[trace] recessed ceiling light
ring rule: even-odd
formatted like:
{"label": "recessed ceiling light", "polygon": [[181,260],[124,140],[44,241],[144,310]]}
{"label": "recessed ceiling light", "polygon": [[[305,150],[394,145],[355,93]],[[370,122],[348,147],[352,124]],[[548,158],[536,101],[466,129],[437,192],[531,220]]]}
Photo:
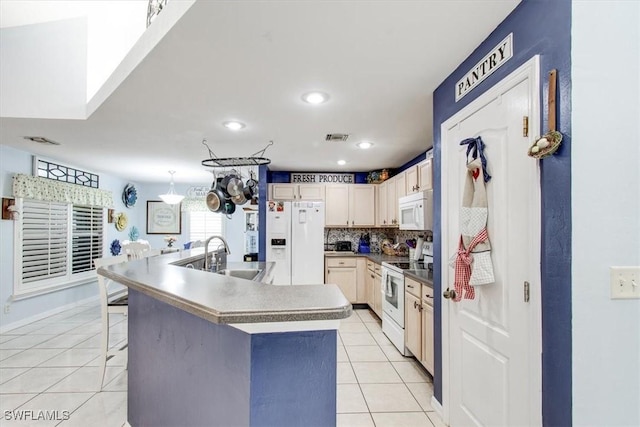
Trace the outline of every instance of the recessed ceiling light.
{"label": "recessed ceiling light", "polygon": [[337,163],[338,165],[342,165],[341,166],[346,164],[346,161],[344,160],[338,160]]}
{"label": "recessed ceiling light", "polygon": [[321,104],[325,102],[329,99],[329,95],[326,94],[321,92],[311,92],[304,94],[302,97],[303,101],[315,105]]}
{"label": "recessed ceiling light", "polygon": [[245,128],[245,124],[238,121],[227,121],[223,123],[224,126],[229,129],[235,131]]}
{"label": "recessed ceiling light", "polygon": [[361,149],[366,149],[370,148],[373,144],[371,142],[367,141],[363,141],[357,144],[357,146]]}

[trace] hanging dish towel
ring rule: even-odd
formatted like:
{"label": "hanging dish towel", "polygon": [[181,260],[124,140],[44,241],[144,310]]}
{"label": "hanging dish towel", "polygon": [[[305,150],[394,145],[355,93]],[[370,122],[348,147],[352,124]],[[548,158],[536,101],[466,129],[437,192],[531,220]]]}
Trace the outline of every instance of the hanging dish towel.
{"label": "hanging dish towel", "polygon": [[489,284],[495,281],[490,253],[491,248],[487,230],[488,206],[485,183],[491,179],[490,175],[486,172],[486,160],[483,153],[484,144],[479,137],[465,140],[460,145],[468,145],[467,156],[472,155],[473,160],[468,162],[462,204],[460,212],[460,222],[461,234],[457,253],[452,256],[451,263],[455,271],[454,287],[456,292],[455,301],[459,301],[463,298],[468,299],[475,299],[475,293],[473,286]]}

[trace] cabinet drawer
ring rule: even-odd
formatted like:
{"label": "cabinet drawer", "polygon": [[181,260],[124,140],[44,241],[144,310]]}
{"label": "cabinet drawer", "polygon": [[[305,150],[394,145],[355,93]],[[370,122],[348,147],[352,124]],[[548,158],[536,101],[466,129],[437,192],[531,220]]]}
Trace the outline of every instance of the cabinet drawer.
{"label": "cabinet drawer", "polygon": [[431,305],[433,305],[434,291],[431,287],[424,285],[422,285],[422,300],[427,303]]}
{"label": "cabinet drawer", "polygon": [[334,267],[332,268],[341,267],[356,267],[356,257],[344,258],[338,258],[330,257],[326,259],[327,268],[328,267]]}
{"label": "cabinet drawer", "polygon": [[421,298],[422,297],[421,290],[422,284],[409,278],[405,278],[405,290],[417,298]]}
{"label": "cabinet drawer", "polygon": [[366,266],[367,264],[367,269],[373,272],[374,270],[374,263],[372,261],[368,260],[367,259]]}

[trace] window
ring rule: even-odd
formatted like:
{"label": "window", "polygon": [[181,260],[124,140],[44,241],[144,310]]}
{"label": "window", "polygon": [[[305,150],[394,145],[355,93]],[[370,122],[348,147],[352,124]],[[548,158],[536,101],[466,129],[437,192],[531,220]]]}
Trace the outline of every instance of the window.
{"label": "window", "polygon": [[223,219],[223,215],[214,213],[209,211],[193,211],[189,213],[189,241],[195,241],[199,240],[203,241],[213,235],[224,235]]}
{"label": "window", "polygon": [[16,277],[14,291],[15,296],[27,294],[38,294],[83,283],[94,278],[92,260],[102,256],[104,243],[105,230],[104,209],[100,207],[94,207],[55,202],[39,201],[17,198],[16,202],[19,206],[21,214],[16,222]]}

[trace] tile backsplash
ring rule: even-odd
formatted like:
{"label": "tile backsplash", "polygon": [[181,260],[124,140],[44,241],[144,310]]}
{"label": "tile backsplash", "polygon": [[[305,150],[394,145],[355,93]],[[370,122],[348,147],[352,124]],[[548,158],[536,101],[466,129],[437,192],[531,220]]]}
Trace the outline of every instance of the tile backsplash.
{"label": "tile backsplash", "polygon": [[395,243],[400,242],[404,242],[411,239],[416,239],[420,236],[432,235],[432,231],[410,231],[394,229],[370,228],[325,228],[325,249],[329,250],[333,250],[336,241],[352,241],[352,250],[357,251],[359,242],[361,236],[368,233],[370,236],[370,249],[372,253],[380,253],[380,243],[385,239],[391,240]]}

